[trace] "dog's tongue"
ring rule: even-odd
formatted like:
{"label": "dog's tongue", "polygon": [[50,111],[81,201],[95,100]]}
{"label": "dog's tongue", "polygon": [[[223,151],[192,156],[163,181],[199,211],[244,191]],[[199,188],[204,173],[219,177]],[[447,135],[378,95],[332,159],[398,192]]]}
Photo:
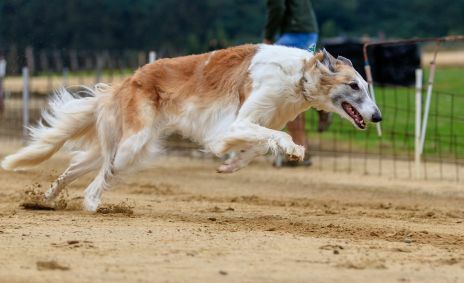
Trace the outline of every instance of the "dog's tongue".
{"label": "dog's tongue", "polygon": [[357,110],[350,104],[346,102],[344,102],[342,106],[349,115],[356,123],[356,124],[362,128],[364,128],[366,127],[366,123],[364,122],[363,118]]}

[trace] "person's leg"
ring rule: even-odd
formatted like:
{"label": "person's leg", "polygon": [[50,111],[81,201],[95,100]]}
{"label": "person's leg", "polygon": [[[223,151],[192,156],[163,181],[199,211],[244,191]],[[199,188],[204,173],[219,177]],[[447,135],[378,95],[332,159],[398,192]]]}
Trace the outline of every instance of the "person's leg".
{"label": "person's leg", "polygon": [[295,143],[306,147],[307,145],[307,139],[304,131],[305,129],[305,124],[304,113],[302,113],[296,117],[295,120],[292,121],[287,124],[287,128],[289,133],[292,137]]}
{"label": "person's leg", "polygon": [[[302,112],[296,119],[288,123],[287,126],[288,131],[292,138],[295,143],[305,147],[305,157],[303,163],[305,165],[311,165],[310,157],[309,152],[309,143],[305,133],[305,116]],[[303,49],[311,49],[317,43],[318,35],[317,33],[312,33],[308,34],[283,34],[276,43],[278,45],[288,46]],[[284,162],[285,165],[295,166],[299,164],[291,161],[289,162]]]}
{"label": "person's leg", "polygon": [[318,132],[322,132],[326,131],[329,127],[331,123],[332,119],[332,113],[323,111],[324,110],[318,110],[319,121],[318,124]]}
{"label": "person's leg", "polygon": [[275,43],[276,45],[280,45],[290,47],[294,47],[296,48],[308,50],[317,43],[318,35],[317,33],[286,33],[279,37],[278,39]]}
{"label": "person's leg", "polygon": [[[294,142],[298,145],[304,146],[305,150],[305,153],[302,165],[309,166],[312,164],[310,155],[309,150],[309,142],[306,135],[305,130],[305,114],[304,112],[296,117],[296,119],[288,123],[287,122],[287,127],[288,131]],[[282,164],[290,166],[295,166],[299,165],[298,161],[287,161]]]}

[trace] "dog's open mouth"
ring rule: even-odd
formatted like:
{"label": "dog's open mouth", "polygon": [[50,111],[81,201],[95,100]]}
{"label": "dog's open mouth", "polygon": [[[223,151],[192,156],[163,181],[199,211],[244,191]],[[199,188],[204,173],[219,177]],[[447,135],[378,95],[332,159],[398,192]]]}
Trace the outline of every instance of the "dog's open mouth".
{"label": "dog's open mouth", "polygon": [[353,107],[350,103],[346,102],[343,102],[341,105],[342,107],[345,111],[353,120],[360,129],[365,129],[366,127],[366,123],[363,118],[361,114],[357,111],[355,107]]}

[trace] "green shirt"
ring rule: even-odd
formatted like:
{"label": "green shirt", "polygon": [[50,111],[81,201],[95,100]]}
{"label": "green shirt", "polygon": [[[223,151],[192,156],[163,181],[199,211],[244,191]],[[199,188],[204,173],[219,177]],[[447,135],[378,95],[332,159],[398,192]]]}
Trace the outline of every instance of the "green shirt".
{"label": "green shirt", "polygon": [[310,0],[267,0],[267,6],[268,10],[266,27],[265,28],[265,39],[274,40],[277,33],[317,33],[318,31],[316,17]]}

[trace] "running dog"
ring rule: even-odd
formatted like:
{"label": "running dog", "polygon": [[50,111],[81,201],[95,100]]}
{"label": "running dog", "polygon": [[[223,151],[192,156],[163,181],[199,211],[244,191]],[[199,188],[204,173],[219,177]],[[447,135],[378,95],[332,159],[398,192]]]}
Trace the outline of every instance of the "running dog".
{"label": "running dog", "polygon": [[6,157],[1,164],[5,170],[24,169],[38,164],[48,159],[65,145],[72,150],[72,158],[69,166],[53,183],[45,195],[47,201],[55,198],[65,186],[87,173],[99,170],[96,176],[85,191],[84,206],[86,210],[96,211],[104,189],[108,188],[113,178],[131,169],[137,169],[155,159],[162,153],[164,138],[173,133],[178,133],[202,145],[205,149],[220,157],[232,151],[237,154],[219,166],[217,172],[230,173],[245,167],[255,157],[269,152],[286,154],[290,159],[301,160],[304,155],[304,148],[294,143],[288,134],[279,130],[299,114],[311,107],[330,112],[334,112],[352,122],[356,128],[365,129],[368,122],[381,122],[381,113],[369,95],[367,83],[353,67],[349,60],[340,56],[336,58],[324,50],[315,54],[300,49],[268,45],[243,45],[198,55],[159,60],[142,67],[116,87],[103,84],[98,84],[84,95],[70,93],[62,88],[51,100],[49,110],[42,113],[43,122],[31,129],[31,143],[14,154]]}

